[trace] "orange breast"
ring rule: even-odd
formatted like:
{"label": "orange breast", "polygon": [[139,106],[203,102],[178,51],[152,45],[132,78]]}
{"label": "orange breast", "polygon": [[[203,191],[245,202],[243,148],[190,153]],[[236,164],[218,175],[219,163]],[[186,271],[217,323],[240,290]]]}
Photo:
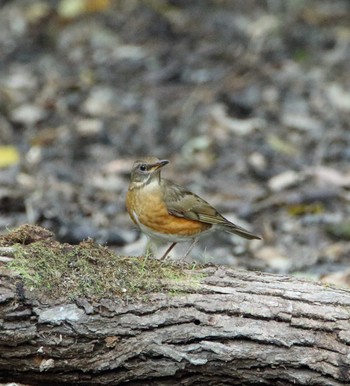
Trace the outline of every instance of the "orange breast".
{"label": "orange breast", "polygon": [[146,190],[142,188],[138,189],[129,190],[127,195],[126,204],[128,212],[134,223],[138,225],[138,222],[147,227],[159,233],[183,236],[194,236],[210,228],[210,224],[203,223],[199,221],[182,218],[169,214],[166,206],[160,194],[150,189]]}

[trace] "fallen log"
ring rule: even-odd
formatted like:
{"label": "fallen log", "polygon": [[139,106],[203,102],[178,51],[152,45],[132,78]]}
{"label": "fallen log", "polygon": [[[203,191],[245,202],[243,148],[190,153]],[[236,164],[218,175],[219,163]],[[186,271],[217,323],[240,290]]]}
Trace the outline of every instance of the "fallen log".
{"label": "fallen log", "polygon": [[[20,271],[17,264],[5,263],[0,270],[0,382],[16,381],[31,385],[250,385],[258,384],[277,385],[348,385],[350,381],[350,291],[285,276],[241,271],[215,266],[197,267],[157,261],[145,258],[129,258],[114,256],[113,272],[105,272],[106,280],[115,280],[118,287],[107,287],[109,293],[83,295],[61,291],[60,284],[51,288],[36,287],[28,272]],[[25,240],[18,248],[13,261],[20,260],[18,249],[37,267],[32,275],[39,275],[43,259],[31,254],[59,244],[45,237],[45,242],[36,249],[41,240]],[[117,272],[126,263],[143,269],[143,276],[136,283],[129,279],[120,284]],[[101,259],[101,247],[91,243],[89,259],[95,271],[106,269]],[[67,272],[57,279],[70,291],[76,290],[76,285],[67,284]],[[69,260],[74,271],[79,263],[75,249],[75,260]],[[71,254],[73,246],[61,245],[61,250]],[[7,249],[11,242],[2,243]],[[81,275],[82,281],[90,279]],[[149,281],[153,274],[156,281]],[[142,282],[144,276],[148,283]]]}

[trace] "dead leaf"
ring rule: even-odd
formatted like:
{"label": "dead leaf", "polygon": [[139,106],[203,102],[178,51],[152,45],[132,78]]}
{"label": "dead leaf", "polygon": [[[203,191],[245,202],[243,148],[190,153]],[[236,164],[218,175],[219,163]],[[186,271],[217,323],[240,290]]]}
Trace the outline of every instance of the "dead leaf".
{"label": "dead leaf", "polygon": [[111,348],[115,347],[117,343],[120,339],[119,337],[115,336],[108,336],[110,337],[106,337],[105,340],[106,346],[107,348]]}
{"label": "dead leaf", "polygon": [[5,168],[13,165],[19,162],[20,156],[18,151],[17,151],[16,147],[9,145],[7,146],[0,146],[0,168]]}
{"label": "dead leaf", "polygon": [[322,282],[332,284],[341,287],[345,287],[350,288],[350,270],[346,270],[344,273],[344,271],[340,272],[334,272],[323,276],[321,279]]}
{"label": "dead leaf", "polygon": [[100,12],[104,11],[109,8],[110,4],[110,0],[61,0],[58,7],[58,13],[62,18],[72,19],[77,17],[85,13],[93,13]]}

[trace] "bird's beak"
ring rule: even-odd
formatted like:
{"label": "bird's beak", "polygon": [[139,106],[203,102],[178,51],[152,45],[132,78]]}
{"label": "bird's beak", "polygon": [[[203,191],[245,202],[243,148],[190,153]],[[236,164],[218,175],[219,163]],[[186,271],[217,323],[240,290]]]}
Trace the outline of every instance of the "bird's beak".
{"label": "bird's beak", "polygon": [[151,165],[150,164],[152,173],[156,172],[156,171],[169,163],[169,161],[167,160],[160,160],[155,163]]}

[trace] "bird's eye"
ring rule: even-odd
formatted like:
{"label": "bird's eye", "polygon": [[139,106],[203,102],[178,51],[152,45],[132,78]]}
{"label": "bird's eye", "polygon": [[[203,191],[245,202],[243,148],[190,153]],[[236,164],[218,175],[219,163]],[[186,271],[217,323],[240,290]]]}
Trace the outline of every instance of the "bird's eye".
{"label": "bird's eye", "polygon": [[142,171],[146,171],[146,165],[142,164],[140,166],[140,170]]}

